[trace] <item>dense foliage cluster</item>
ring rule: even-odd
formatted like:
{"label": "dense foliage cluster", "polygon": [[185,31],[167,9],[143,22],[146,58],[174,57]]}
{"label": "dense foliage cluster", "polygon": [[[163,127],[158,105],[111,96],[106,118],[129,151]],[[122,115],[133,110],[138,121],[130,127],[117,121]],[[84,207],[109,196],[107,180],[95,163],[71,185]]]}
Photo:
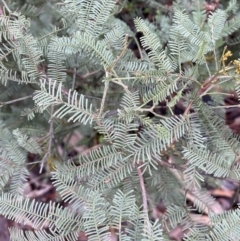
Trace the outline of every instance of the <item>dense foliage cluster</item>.
{"label": "dense foliage cluster", "polygon": [[[85,0],[66,0],[58,1],[28,0],[23,6],[23,1],[3,1],[0,10],[0,85],[0,188],[0,215],[32,227],[32,231],[25,231],[15,228],[10,229],[11,240],[78,240],[79,232],[84,232],[89,240],[110,240],[114,234],[121,240],[171,240],[170,231],[180,225],[185,235],[183,240],[238,240],[240,233],[240,209],[223,211],[207,190],[208,185],[219,186],[223,180],[240,181],[240,137],[225,124],[225,113],[224,96],[235,90],[240,96],[240,60],[237,46],[239,42],[240,12],[237,0],[226,1],[178,0],[172,3],[167,1]],[[32,165],[38,165],[40,172],[50,176],[65,205],[59,205],[59,196],[54,203],[39,202],[24,195],[24,184],[28,181]],[[93,148],[69,157],[68,142],[76,131],[82,134],[81,143]],[[156,206],[160,201],[166,211],[156,213]],[[98,134],[97,145],[88,141]],[[182,114],[176,112],[176,105],[182,105]],[[209,221],[203,222],[200,217],[206,213]],[[30,160],[29,153],[34,154],[34,161]],[[58,150],[60,145],[65,145],[64,149]]]}

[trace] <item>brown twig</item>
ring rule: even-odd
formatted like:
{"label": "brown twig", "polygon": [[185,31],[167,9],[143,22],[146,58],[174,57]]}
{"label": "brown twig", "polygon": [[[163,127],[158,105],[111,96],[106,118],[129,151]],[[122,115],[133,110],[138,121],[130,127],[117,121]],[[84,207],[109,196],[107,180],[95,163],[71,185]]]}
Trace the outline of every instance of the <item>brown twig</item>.
{"label": "brown twig", "polygon": [[106,98],[109,85],[109,79],[108,81],[109,73],[110,72],[106,71],[106,78],[105,82],[104,91],[101,103],[101,105],[99,113],[99,116],[100,118],[103,111]]}
{"label": "brown twig", "polygon": [[143,177],[141,168],[140,167],[139,165],[137,168],[137,171],[139,179],[141,189],[143,205],[143,209],[146,214],[148,214],[147,196],[145,186]]}
{"label": "brown twig", "polygon": [[[100,69],[97,70],[83,75],[81,75],[77,73],[76,74],[76,75],[79,79],[83,81],[87,79],[87,78],[92,76],[93,75],[94,75],[100,71]],[[74,74],[74,70],[72,70],[68,69],[67,71],[66,69],[66,73]],[[84,83],[89,84],[87,82]]]}
{"label": "brown twig", "polygon": [[73,75],[72,90],[74,90],[76,78],[77,70],[77,62],[79,54],[79,52],[77,52],[75,58],[74,66]]}
{"label": "brown twig", "polygon": [[42,160],[40,169],[39,173],[41,173],[45,162],[47,161],[45,160],[51,156],[52,144],[54,136],[53,123],[53,119],[54,107],[52,104],[51,108],[50,121],[49,119],[50,124],[49,135],[48,152],[45,154],[43,159]]}
{"label": "brown twig", "polygon": [[143,210],[147,218],[147,220],[145,220],[145,225],[147,226],[147,230],[148,234],[150,234],[150,230],[148,214],[148,209],[147,198],[147,194],[144,182],[143,175],[140,165],[141,165],[140,163],[138,167],[137,165],[137,171],[139,179],[141,189],[142,197],[143,206]]}
{"label": "brown twig", "polygon": [[20,98],[5,102],[0,102],[0,106],[2,106],[10,104],[23,100],[33,97],[33,95],[28,95],[30,96],[27,96]]}

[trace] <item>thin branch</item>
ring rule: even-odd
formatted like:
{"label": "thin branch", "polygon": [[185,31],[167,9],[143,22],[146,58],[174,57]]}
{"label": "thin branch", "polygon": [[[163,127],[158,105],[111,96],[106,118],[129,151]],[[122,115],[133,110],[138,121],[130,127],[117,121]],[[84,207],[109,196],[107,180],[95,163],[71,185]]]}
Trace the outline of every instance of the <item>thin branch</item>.
{"label": "thin branch", "polygon": [[[201,97],[206,94],[210,90],[213,85],[212,84],[216,82],[216,81],[219,77],[219,74],[222,72],[220,71],[214,75],[207,78],[204,82],[200,88],[197,93],[198,97]],[[188,105],[185,111],[184,112],[183,116],[186,117],[191,109],[192,105],[194,101],[192,100]]]}
{"label": "thin branch", "polygon": [[101,103],[101,105],[99,113],[99,117],[100,117],[103,111],[104,106],[105,102],[108,89],[109,84],[108,79],[108,73],[106,70],[106,77],[107,79],[105,81],[104,91]]}
{"label": "thin branch", "polygon": [[133,37],[134,40],[137,46],[140,57],[141,61],[143,58],[141,48],[137,39],[135,38],[137,37]]}
{"label": "thin branch", "polygon": [[[104,91],[103,96],[99,113],[99,117],[100,117],[103,111],[104,106],[108,89],[109,85],[109,70],[105,69],[106,77]],[[116,59],[111,67],[111,70],[116,77],[118,77],[117,73],[114,70],[114,68],[116,64],[125,53],[127,49],[127,47],[128,35],[125,36],[125,41],[124,46],[120,54]],[[129,92],[128,87],[127,85],[124,85],[120,79],[117,81],[112,81],[112,78],[111,80],[112,82],[117,83],[117,84],[122,86],[126,92]]]}
{"label": "thin branch", "polygon": [[[128,0],[124,0],[121,7],[118,11],[119,12],[113,13],[116,15],[122,11],[127,1]],[[121,0],[116,0],[116,3],[114,4],[119,5],[117,4],[121,2]]]}
{"label": "thin branch", "polygon": [[8,11],[10,14],[12,12],[9,8],[5,1],[6,0],[2,0],[3,3],[5,7]]}
{"label": "thin branch", "polygon": [[105,118],[107,118],[113,116],[118,115],[118,110],[114,110],[107,112],[105,116]]}
{"label": "thin branch", "polygon": [[47,133],[47,134],[43,136],[36,140],[39,142],[46,141],[46,140],[49,136],[50,133]]}
{"label": "thin branch", "polygon": [[188,105],[183,114],[184,118],[185,117],[187,116],[189,111],[190,111],[191,107],[192,107],[193,101],[191,101]]}
{"label": "thin branch", "polygon": [[41,40],[47,37],[57,33],[58,32],[63,30],[63,28],[58,28],[60,29],[57,29],[54,31],[47,34],[43,36],[38,38],[38,40]]}
{"label": "thin branch", "polygon": [[77,62],[79,54],[79,52],[77,52],[75,57],[74,66],[73,75],[72,90],[74,90],[76,78],[77,68]]}
{"label": "thin branch", "polygon": [[214,109],[227,108],[225,109],[232,108],[240,108],[240,104],[238,104],[236,105],[222,106],[214,106],[209,108]]}
{"label": "thin branch", "polygon": [[162,115],[155,113],[154,110],[155,106],[150,107],[152,108],[140,108],[140,107],[136,109],[136,111],[145,112],[149,112],[153,114],[154,116],[166,119],[167,119],[169,118]]}
{"label": "thin branch", "polygon": [[237,189],[231,202],[231,204],[229,209],[230,211],[233,207],[233,206],[237,199],[240,191],[240,184]]}
{"label": "thin branch", "polygon": [[111,82],[115,83],[123,87],[126,92],[131,93],[128,89],[128,86],[123,83],[122,82],[120,78],[118,81],[116,81],[112,79],[111,78]]}
{"label": "thin branch", "polygon": [[144,182],[143,177],[142,171],[140,167],[137,167],[137,170],[140,183],[141,190],[142,196],[143,205],[143,209],[146,214],[148,214],[148,210],[147,197],[145,186]]}
{"label": "thin branch", "polygon": [[205,57],[205,62],[204,60],[205,64],[205,65],[209,75],[209,77],[212,76],[212,75],[209,68]]}
{"label": "thin branch", "polygon": [[0,102],[0,107],[6,105],[10,104],[23,100],[33,97],[33,95],[28,95],[30,96],[27,96],[13,100],[5,102]]}
{"label": "thin branch", "polygon": [[[92,76],[93,75],[94,75],[100,71],[100,69],[96,70],[92,72],[87,73],[83,75],[81,75],[77,73],[76,72],[76,76],[80,79],[83,80],[87,79],[87,78]],[[68,69],[67,68],[66,73],[70,73],[74,74],[74,71],[70,69]]]}
{"label": "thin branch", "polygon": [[150,228],[149,224],[148,209],[147,198],[147,194],[144,182],[143,175],[142,171],[140,167],[141,164],[139,164],[138,168],[137,166],[137,171],[139,179],[141,189],[142,197],[143,206],[143,210],[145,214],[148,218],[145,222],[146,222],[145,225],[147,225],[147,230],[149,235],[150,233]]}
{"label": "thin branch", "polygon": [[52,144],[54,136],[53,123],[53,122],[54,106],[52,105],[51,107],[50,120],[49,119],[50,124],[49,135],[48,133],[49,137],[48,152],[47,152],[42,160],[40,169],[39,173],[41,173],[43,168],[43,166],[46,161],[46,159],[50,157],[51,156]]}
{"label": "thin branch", "polygon": [[97,69],[99,70],[96,70],[92,72],[90,72],[80,77],[83,79],[85,79],[99,72],[101,69]]}
{"label": "thin branch", "polygon": [[113,69],[121,58],[124,56],[127,50],[128,44],[128,34],[126,34],[123,48],[121,52],[114,61],[112,66],[110,67]]}
{"label": "thin branch", "polygon": [[[117,84],[123,87],[124,91],[130,94],[131,92],[129,90],[127,85],[125,85],[119,77],[114,69],[115,66],[119,60],[123,57],[127,50],[128,36],[128,35],[125,36],[125,40],[123,48],[119,56],[118,55],[112,66],[110,66],[110,71],[111,69],[112,75],[113,73],[118,81],[116,81],[112,79],[110,79],[111,81],[112,82]],[[109,74],[109,70],[106,69],[105,71],[106,73],[106,78],[104,92],[99,116],[101,115],[103,108],[103,104],[105,103],[106,93],[105,93],[108,89],[109,84],[108,80]]]}
{"label": "thin branch", "polygon": [[51,155],[52,143],[52,141],[54,137],[53,122],[54,107],[52,104],[51,108],[50,121],[49,119],[50,124],[50,128],[49,133],[50,134],[49,137],[50,138],[49,143],[48,149],[49,155]]}
{"label": "thin branch", "polygon": [[[221,92],[209,92],[206,94],[211,95],[222,95],[232,97],[236,96],[233,94]],[[202,96],[202,95],[201,94],[201,96]]]}

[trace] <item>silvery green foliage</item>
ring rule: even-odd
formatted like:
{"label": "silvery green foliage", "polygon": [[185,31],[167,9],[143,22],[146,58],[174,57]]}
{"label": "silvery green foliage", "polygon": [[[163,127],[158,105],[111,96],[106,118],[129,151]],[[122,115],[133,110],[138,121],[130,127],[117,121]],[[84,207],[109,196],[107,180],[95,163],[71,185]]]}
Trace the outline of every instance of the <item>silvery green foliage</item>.
{"label": "silvery green foliage", "polygon": [[[240,218],[239,209],[224,212],[215,208],[217,203],[203,187],[205,179],[219,179],[230,178],[238,181],[240,177],[240,167],[236,163],[240,154],[239,138],[226,126],[224,113],[216,101],[209,104],[203,102],[202,97],[212,91],[215,83],[224,90],[227,84],[235,87],[239,93],[239,73],[234,71],[236,67],[223,66],[221,58],[223,41],[240,27],[239,10],[236,0],[230,1],[227,9],[217,9],[213,12],[206,12],[202,7],[204,1],[176,1],[170,10],[155,1],[148,1],[151,6],[159,7],[164,16],[158,15],[152,23],[139,17],[134,18],[135,30],[143,34],[138,44],[139,60],[128,47],[130,42],[136,40],[132,31],[124,22],[115,17],[127,1],[103,0],[62,0],[58,5],[36,1],[37,8],[32,5],[24,5],[20,11],[14,11],[16,3],[10,5],[11,13],[1,6],[0,23],[1,42],[0,63],[1,98],[0,149],[0,186],[2,191],[0,197],[0,214],[15,221],[30,225],[38,231],[22,231],[15,228],[10,229],[11,240],[77,240],[79,232],[84,231],[89,240],[111,240],[112,230],[119,236],[119,240],[168,240],[169,232],[180,224],[184,230],[188,230],[184,240],[225,240],[236,239],[240,234],[238,222]],[[52,135],[57,141],[76,128],[88,128],[98,132],[104,137],[101,145],[86,154],[79,154],[77,161],[66,160],[56,163],[56,169],[52,173],[52,181],[63,200],[70,205],[64,208],[55,203],[44,204],[24,197],[22,186],[29,174],[25,164],[27,152],[38,154],[46,157],[50,155],[49,151],[38,143],[39,137],[45,137],[51,148]],[[163,201],[167,209],[166,213],[152,221],[152,209],[159,200]],[[207,212],[210,224],[198,224],[191,216],[191,211],[198,211],[198,217]],[[161,101],[167,101],[168,114],[163,116],[156,112],[155,108]],[[186,109],[183,115],[174,115],[173,107],[181,100]],[[24,102],[17,107],[8,105],[9,96],[17,96]],[[30,28],[40,24],[35,18],[39,16],[44,27],[37,32]],[[186,207],[187,193],[193,197],[193,207]],[[45,11],[51,11],[49,26],[43,19]],[[142,205],[144,201],[148,201],[148,210]],[[213,56],[212,62],[206,59],[209,54]],[[142,195],[145,186],[147,197]],[[150,112],[153,118],[146,116]],[[166,26],[170,27],[167,35]]]}

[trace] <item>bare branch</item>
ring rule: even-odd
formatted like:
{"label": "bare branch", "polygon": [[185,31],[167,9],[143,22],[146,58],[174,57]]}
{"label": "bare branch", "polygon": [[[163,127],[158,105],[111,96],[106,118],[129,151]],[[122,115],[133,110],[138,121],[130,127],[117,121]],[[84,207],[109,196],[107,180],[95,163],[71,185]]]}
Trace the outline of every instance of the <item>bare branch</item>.
{"label": "bare branch", "polygon": [[147,218],[147,220],[145,220],[145,225],[147,225],[147,231],[150,236],[150,228],[149,224],[148,209],[147,198],[147,194],[144,182],[143,175],[140,165],[142,164],[139,164],[138,168],[137,166],[137,171],[139,179],[141,189],[143,205],[143,210]]}

